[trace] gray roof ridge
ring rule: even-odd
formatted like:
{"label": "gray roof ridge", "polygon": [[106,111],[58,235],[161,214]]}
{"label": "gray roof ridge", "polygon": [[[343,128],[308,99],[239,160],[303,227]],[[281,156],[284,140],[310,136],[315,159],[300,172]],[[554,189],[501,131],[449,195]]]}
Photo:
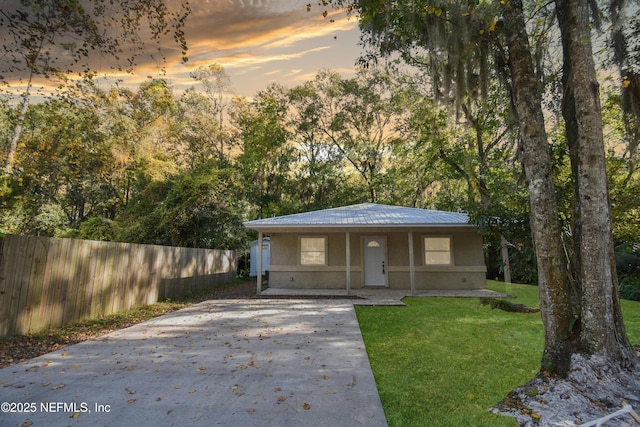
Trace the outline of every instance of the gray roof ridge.
{"label": "gray roof ridge", "polygon": [[469,225],[469,219],[466,213],[424,209],[402,206],[371,203],[359,203],[361,204],[350,205],[260,219],[245,222],[244,225],[250,227],[263,226],[345,226],[402,225],[406,226],[415,225]]}

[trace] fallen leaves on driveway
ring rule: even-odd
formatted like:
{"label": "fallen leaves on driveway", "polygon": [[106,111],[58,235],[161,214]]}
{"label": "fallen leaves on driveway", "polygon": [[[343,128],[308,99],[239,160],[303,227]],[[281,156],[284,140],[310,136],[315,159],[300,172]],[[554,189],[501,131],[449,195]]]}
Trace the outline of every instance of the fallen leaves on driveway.
{"label": "fallen leaves on driveway", "polygon": [[161,315],[181,309],[193,304],[212,299],[247,298],[255,295],[256,288],[255,281],[247,281],[218,287],[206,293],[186,298],[177,299],[176,301],[159,303],[122,313],[89,320],[80,323],[29,335],[5,338],[0,339],[0,369],[11,365],[29,360],[47,353],[62,349],[68,346],[99,337],[117,330],[125,328]]}

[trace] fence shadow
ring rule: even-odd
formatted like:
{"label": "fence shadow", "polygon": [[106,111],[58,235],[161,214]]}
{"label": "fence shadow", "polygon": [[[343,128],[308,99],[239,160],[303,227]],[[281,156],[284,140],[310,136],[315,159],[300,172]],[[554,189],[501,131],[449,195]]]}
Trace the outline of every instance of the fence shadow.
{"label": "fence shadow", "polygon": [[189,291],[196,292],[205,288],[230,282],[236,278],[237,255],[235,251],[174,247],[26,236],[8,235],[0,239],[0,333],[0,337],[24,334],[89,318],[95,318],[168,298],[175,298]]}

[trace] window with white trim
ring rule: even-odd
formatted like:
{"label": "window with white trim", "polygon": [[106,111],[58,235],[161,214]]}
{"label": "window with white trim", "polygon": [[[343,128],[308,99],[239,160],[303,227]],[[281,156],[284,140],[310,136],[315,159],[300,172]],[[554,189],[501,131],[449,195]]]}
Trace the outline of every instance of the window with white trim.
{"label": "window with white trim", "polygon": [[300,265],[326,265],[327,255],[327,237],[300,237]]}
{"label": "window with white trim", "polygon": [[428,237],[424,237],[424,261],[425,265],[450,265],[453,263],[452,254],[452,239],[448,236],[430,236]]}

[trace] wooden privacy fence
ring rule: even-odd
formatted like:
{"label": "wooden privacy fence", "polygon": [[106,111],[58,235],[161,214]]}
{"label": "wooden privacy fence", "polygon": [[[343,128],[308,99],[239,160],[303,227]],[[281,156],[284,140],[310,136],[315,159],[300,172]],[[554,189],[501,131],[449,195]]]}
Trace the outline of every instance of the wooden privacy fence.
{"label": "wooden privacy fence", "polygon": [[197,291],[234,280],[236,276],[236,255],[234,251],[187,248],[68,239],[8,235],[0,239],[0,337],[23,334],[66,324],[88,318],[93,318],[182,295],[189,291]]}

